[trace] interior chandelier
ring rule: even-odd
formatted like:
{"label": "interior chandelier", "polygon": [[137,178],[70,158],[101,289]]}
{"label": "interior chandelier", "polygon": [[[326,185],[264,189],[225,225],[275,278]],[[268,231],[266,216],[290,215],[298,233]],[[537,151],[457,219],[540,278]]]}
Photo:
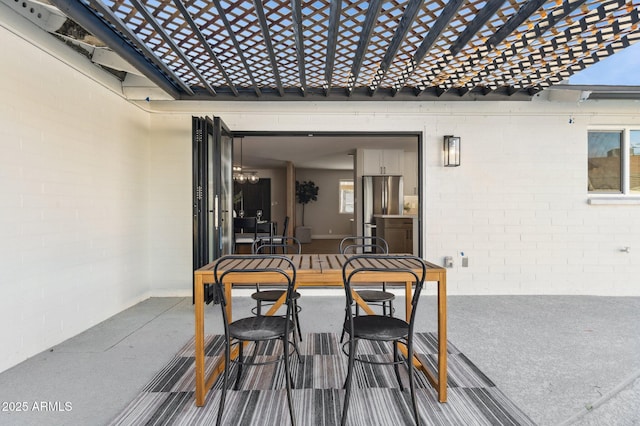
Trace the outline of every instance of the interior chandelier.
{"label": "interior chandelier", "polygon": [[257,172],[253,171],[243,172],[243,138],[241,138],[240,145],[240,166],[234,165],[233,168],[233,180],[239,183],[239,184],[243,184],[247,182],[255,184],[259,181],[259,176],[258,178]]}

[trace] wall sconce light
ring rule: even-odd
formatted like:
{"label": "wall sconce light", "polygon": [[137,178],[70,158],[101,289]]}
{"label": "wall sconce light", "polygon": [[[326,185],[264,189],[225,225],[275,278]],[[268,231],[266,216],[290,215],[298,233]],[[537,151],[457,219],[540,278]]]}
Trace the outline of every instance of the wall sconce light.
{"label": "wall sconce light", "polygon": [[451,135],[445,135],[444,138],[443,150],[444,154],[444,167],[455,167],[460,166],[460,156],[461,138]]}

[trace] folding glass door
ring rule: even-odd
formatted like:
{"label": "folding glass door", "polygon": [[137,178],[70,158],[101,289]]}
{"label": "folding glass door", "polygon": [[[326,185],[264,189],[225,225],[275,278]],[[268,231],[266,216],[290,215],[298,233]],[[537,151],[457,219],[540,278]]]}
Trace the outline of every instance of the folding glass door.
{"label": "folding glass door", "polygon": [[193,213],[193,269],[195,270],[232,251],[232,198],[233,184],[232,177],[233,135],[219,117],[192,117],[193,183],[192,187]]}

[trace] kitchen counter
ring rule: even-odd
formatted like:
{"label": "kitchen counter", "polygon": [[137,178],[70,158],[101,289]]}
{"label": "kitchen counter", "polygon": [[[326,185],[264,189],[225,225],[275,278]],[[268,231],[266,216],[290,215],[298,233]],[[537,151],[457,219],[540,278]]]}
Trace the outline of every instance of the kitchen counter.
{"label": "kitchen counter", "polygon": [[388,243],[389,253],[411,253],[415,254],[417,252],[414,246],[414,230],[417,229],[417,215],[374,215],[376,230],[376,236],[383,238]]}

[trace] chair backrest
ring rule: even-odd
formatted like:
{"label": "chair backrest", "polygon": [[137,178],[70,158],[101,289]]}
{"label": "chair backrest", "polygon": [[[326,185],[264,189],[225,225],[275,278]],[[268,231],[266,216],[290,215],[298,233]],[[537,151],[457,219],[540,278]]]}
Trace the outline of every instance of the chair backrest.
{"label": "chair backrest", "polygon": [[350,308],[354,303],[351,283],[355,281],[360,282],[366,282],[368,287],[377,282],[382,287],[385,282],[397,282],[401,280],[405,282],[415,282],[415,287],[411,303],[412,309],[409,323],[412,328],[418,302],[426,276],[426,263],[421,258],[412,255],[380,254],[358,254],[348,258],[343,265],[342,272],[348,311],[352,312]]}
{"label": "chair backrest", "polygon": [[233,219],[233,225],[235,233],[257,234],[257,217],[237,217]]}
{"label": "chair backrest", "polygon": [[341,254],[354,254],[375,253],[388,254],[388,244],[383,238],[370,236],[349,236],[351,237],[346,237],[341,240],[339,248]]}
{"label": "chair backrest", "polygon": [[288,254],[301,254],[301,243],[297,238],[284,236],[275,238],[267,237],[260,237],[252,244],[252,253],[257,254],[271,254],[275,253]]}
{"label": "chair backrest", "polygon": [[292,260],[282,255],[229,255],[221,257],[216,261],[213,272],[215,281],[213,285],[214,291],[213,304],[221,304],[225,328],[228,322],[226,315],[226,302],[224,288],[224,283],[230,278],[227,278],[229,274],[248,274],[255,275],[251,277],[251,283],[265,283],[284,282],[287,287],[287,296],[286,300],[287,308],[287,317],[290,317],[292,313],[293,293],[296,277],[296,267]]}
{"label": "chair backrest", "polygon": [[282,236],[285,237],[287,236],[287,232],[289,221],[290,220],[289,216],[286,216],[284,220],[283,227]]}

